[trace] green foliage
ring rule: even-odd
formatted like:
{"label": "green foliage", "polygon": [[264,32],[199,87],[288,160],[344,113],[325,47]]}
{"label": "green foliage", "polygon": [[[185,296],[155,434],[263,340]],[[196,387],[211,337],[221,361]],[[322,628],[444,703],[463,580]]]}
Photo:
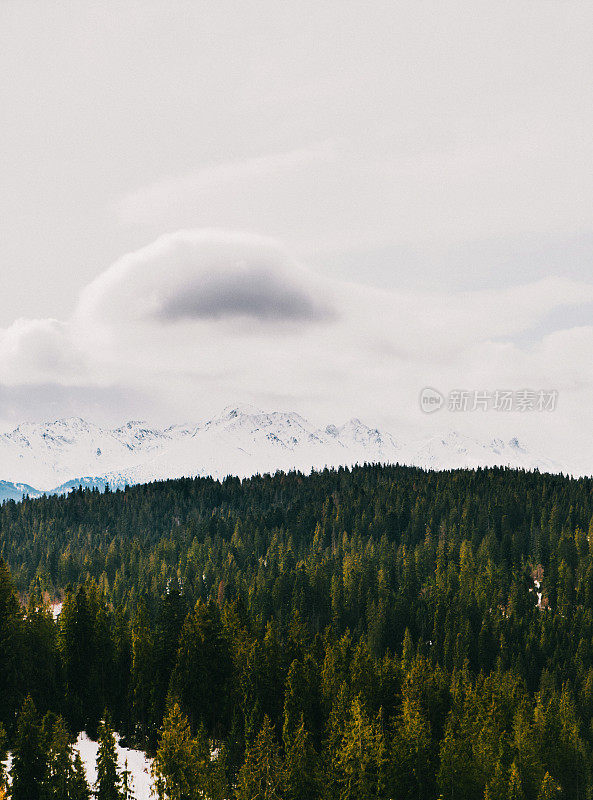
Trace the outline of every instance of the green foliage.
{"label": "green foliage", "polygon": [[284,736],[285,756],[283,784],[285,800],[310,800],[319,796],[320,790],[320,782],[318,757],[306,728],[302,712],[299,722],[292,733],[285,732]]}
{"label": "green foliage", "polygon": [[48,761],[45,737],[32,699],[29,695],[24,702],[18,718],[16,736],[12,747],[13,759],[11,770],[11,800],[44,800],[48,769]]}
{"label": "green foliage", "polygon": [[236,800],[281,800],[283,787],[283,769],[275,734],[269,718],[265,715],[261,729],[252,744],[248,746],[243,764],[238,775],[236,794]]}
{"label": "green foliage", "polygon": [[157,752],[152,764],[152,774],[154,782],[154,789],[158,800],[196,800],[196,798],[209,798],[209,800],[222,800],[226,795],[227,786],[225,781],[224,766],[220,760],[212,757],[211,741],[205,736],[203,729],[199,729],[197,737],[192,735],[187,718],[175,702],[170,709],[164,721],[159,740]]}
{"label": "green foliage", "polygon": [[[296,473],[239,479],[170,481],[104,494],[88,491],[0,506],[0,717],[15,755],[16,795],[88,798],[88,788],[65,729],[95,733],[105,707],[126,740],[155,754],[157,792],[161,798],[277,796],[284,800],[383,797],[416,800],[467,800],[564,797],[584,800],[593,794],[593,551],[593,481],[502,469],[432,473],[413,468],[368,466],[303,475]],[[104,797],[117,797],[124,791],[103,725]],[[49,612],[48,597],[64,599],[57,623]],[[27,761],[38,782],[25,790]],[[41,726],[34,708],[47,715]]]}
{"label": "green foliage", "polygon": [[97,776],[94,793],[96,800],[122,800],[123,796],[120,773],[118,767],[115,736],[111,726],[109,716],[105,714],[105,718],[99,725],[98,731]]}
{"label": "green foliage", "polygon": [[225,730],[231,670],[231,661],[227,642],[224,637],[218,609],[212,601],[206,604],[199,600],[193,612],[187,616],[180,633],[177,656],[170,683],[170,694],[173,699],[177,700],[195,728],[202,723],[211,736]]}
{"label": "green foliage", "polygon": [[79,752],[77,750],[74,754],[71,778],[70,787],[70,800],[90,800],[91,793],[87,781],[83,763]]}
{"label": "green foliage", "polygon": [[360,698],[356,697],[352,703],[349,716],[346,720],[340,742],[333,756],[333,771],[338,791],[337,796],[342,800],[356,800],[360,798],[379,799],[388,797],[387,788],[387,750],[379,719],[375,720],[370,719],[361,704]]}

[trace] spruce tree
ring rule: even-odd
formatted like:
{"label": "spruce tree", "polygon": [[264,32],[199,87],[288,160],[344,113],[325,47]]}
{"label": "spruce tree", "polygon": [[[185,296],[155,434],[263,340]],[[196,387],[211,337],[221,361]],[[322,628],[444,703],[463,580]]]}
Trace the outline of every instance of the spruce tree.
{"label": "spruce tree", "polygon": [[282,793],[283,771],[277,741],[269,718],[265,715],[262,727],[252,744],[247,748],[244,762],[238,774],[236,794],[237,800],[280,800]]}
{"label": "spruce tree", "polygon": [[53,800],[70,800],[72,779],[73,775],[72,751],[67,730],[63,719],[59,717],[54,721],[49,734],[49,758],[47,783],[49,797]]}
{"label": "spruce tree", "polygon": [[74,754],[70,785],[70,800],[90,800],[91,794],[90,788],[88,784],[84,767],[79,751],[77,749]]}
{"label": "spruce tree", "polygon": [[118,770],[116,743],[108,713],[99,726],[98,733],[97,774],[97,780],[95,784],[95,800],[122,800],[121,783],[121,777]]}
{"label": "spruce tree", "polygon": [[22,617],[11,574],[5,561],[0,554],[0,673],[2,684],[0,692],[0,722],[8,726],[12,724],[13,716],[22,698],[19,691],[21,683],[19,656],[19,635],[22,624]]}
{"label": "spruce tree", "polygon": [[231,663],[228,645],[224,637],[218,609],[213,602],[205,603],[198,601],[193,612],[188,615],[182,627],[174,670],[171,676],[171,698],[178,703],[188,717],[194,729],[203,723],[210,737],[218,735],[226,730]]}
{"label": "spruce tree", "polygon": [[319,796],[319,781],[317,757],[310,738],[305,726],[303,714],[301,713],[299,724],[292,735],[285,735],[284,739],[285,753],[284,776],[284,797],[288,800],[308,800]]}
{"label": "spruce tree", "polygon": [[519,769],[515,761],[513,761],[509,773],[508,800],[525,800],[525,796],[522,785]]}
{"label": "spruce tree", "polygon": [[341,800],[356,800],[363,797],[369,800],[380,800],[387,797],[386,778],[387,757],[385,743],[379,722],[370,719],[361,704],[360,698],[356,697],[352,703],[350,715],[346,723],[340,747],[334,757]]}
{"label": "spruce tree", "polygon": [[159,800],[193,800],[204,795],[199,783],[201,754],[196,740],[191,734],[188,719],[181,711],[178,704],[173,704],[163,723],[157,751],[151,767],[155,794]]}
{"label": "spruce tree", "polygon": [[17,721],[17,730],[12,752],[13,760],[10,772],[11,776],[11,800],[44,800],[48,769],[47,746],[33,701],[29,695],[24,702]]}
{"label": "spruce tree", "polygon": [[135,797],[133,789],[133,781],[132,774],[128,767],[128,762],[126,758],[124,768],[121,772],[121,796],[122,800],[135,800]]}

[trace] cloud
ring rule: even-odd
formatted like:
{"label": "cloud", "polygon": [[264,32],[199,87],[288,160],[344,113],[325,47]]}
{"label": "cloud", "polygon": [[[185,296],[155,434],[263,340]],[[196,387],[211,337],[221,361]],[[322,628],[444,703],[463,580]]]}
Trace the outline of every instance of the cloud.
{"label": "cloud", "polygon": [[325,141],[283,152],[271,153],[248,158],[209,164],[191,174],[159,181],[150,186],[141,188],[124,196],[116,204],[116,212],[121,223],[125,225],[135,224],[148,219],[160,219],[171,214],[173,210],[179,212],[206,193],[222,189],[237,193],[239,187],[269,180],[280,181],[294,172],[332,162],[337,154],[332,141]]}
{"label": "cloud", "polygon": [[96,279],[83,291],[77,313],[78,319],[118,323],[126,323],[132,320],[158,321],[247,319],[259,323],[310,323],[330,320],[335,314],[328,296],[329,285],[325,286],[324,297],[320,296],[321,280],[298,265],[278,243],[258,236],[217,231],[182,231],[162,237],[147,247],[123,257]]}
{"label": "cloud", "polygon": [[75,343],[69,324],[52,319],[40,319],[36,320],[18,319],[8,328],[0,331],[0,376],[3,382],[12,385],[34,383],[39,381],[50,380],[72,385],[83,379],[87,372],[85,356]]}
{"label": "cloud", "polygon": [[161,307],[161,317],[170,320],[185,318],[218,319],[224,317],[245,316],[260,320],[300,320],[317,321],[328,318],[329,310],[310,296],[300,287],[288,285],[275,274],[265,269],[235,270],[230,274],[208,278],[201,285],[168,297]]}
{"label": "cloud", "polygon": [[[299,264],[279,242],[253,235],[205,230],[172,233],[117,260],[83,290],[72,320],[19,320],[0,334],[0,379],[13,390],[0,405],[0,411],[31,418],[40,407],[39,397],[51,399],[54,408],[95,418],[111,413],[117,423],[125,416],[157,418],[163,423],[198,420],[229,403],[245,400],[263,407],[276,407],[279,397],[294,398],[293,409],[321,422],[359,416],[402,435],[402,426],[455,426],[479,436],[509,436],[531,432],[543,451],[562,461],[567,440],[584,459],[589,449],[587,409],[593,404],[593,372],[590,361],[593,327],[570,323],[572,311],[593,303],[593,284],[553,278],[513,288],[456,293],[382,290],[320,277]],[[455,389],[555,388],[561,396],[558,413],[544,417],[515,419],[508,415],[469,415],[428,420],[418,411],[418,391],[427,384],[445,392]],[[563,326],[547,330],[541,326],[551,312],[562,310]],[[526,330],[532,333],[524,346]]]}

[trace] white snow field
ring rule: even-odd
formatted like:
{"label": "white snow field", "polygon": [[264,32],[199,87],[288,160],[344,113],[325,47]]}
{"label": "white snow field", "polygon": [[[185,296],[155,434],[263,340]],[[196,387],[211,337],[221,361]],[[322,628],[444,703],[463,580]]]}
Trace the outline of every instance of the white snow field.
{"label": "white snow field", "polygon": [[[121,747],[118,740],[116,745],[119,767],[123,770],[126,759],[133,781],[133,787],[136,800],[148,800],[151,796],[150,761],[143,752],[136,750]],[[98,743],[88,738],[87,733],[81,733],[76,741],[75,746],[79,751],[86,770],[87,779],[92,788],[97,778],[96,762]]]}

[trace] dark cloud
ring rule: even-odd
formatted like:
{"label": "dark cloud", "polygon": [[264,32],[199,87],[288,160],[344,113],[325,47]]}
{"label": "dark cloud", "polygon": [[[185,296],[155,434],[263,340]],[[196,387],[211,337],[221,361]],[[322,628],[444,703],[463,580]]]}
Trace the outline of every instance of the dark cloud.
{"label": "dark cloud", "polygon": [[252,269],[244,273],[238,272],[209,276],[198,284],[193,284],[163,300],[157,316],[172,321],[183,319],[221,319],[235,317],[247,317],[264,321],[315,322],[328,320],[335,315],[325,302],[314,297],[311,292],[282,276],[275,275],[270,271]]}

